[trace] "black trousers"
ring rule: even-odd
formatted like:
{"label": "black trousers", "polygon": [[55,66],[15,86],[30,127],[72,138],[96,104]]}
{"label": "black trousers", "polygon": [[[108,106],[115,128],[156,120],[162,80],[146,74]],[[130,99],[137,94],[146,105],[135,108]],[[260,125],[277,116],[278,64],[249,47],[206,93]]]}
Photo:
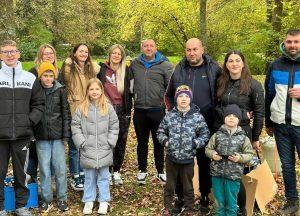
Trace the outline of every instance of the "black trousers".
{"label": "black trousers", "polygon": [[143,172],[147,172],[148,145],[150,133],[150,131],[152,136],[154,147],[154,151],[155,165],[158,173],[162,173],[164,169],[164,148],[159,142],[156,134],[160,123],[164,117],[166,111],[162,110],[151,110],[135,109],[133,119],[136,134],[138,143],[137,148],[138,163],[139,169]]}
{"label": "black trousers", "polygon": [[[210,164],[211,160],[205,155],[205,148],[202,148],[197,150],[196,159],[197,157],[199,183],[200,185],[199,190],[201,194],[201,197],[208,196],[209,192],[210,193],[212,185],[210,171]],[[178,176],[178,181],[176,187],[176,193],[179,200],[181,200],[184,198],[183,193],[183,186],[180,179],[181,179],[180,174],[180,172]]]}
{"label": "black trousers", "polygon": [[12,157],[12,161],[14,177],[14,184],[16,203],[16,208],[24,207],[27,203],[29,192],[27,186],[27,181],[29,177],[26,173],[29,154],[28,146],[31,140],[24,140],[0,141],[0,210],[4,210],[4,180],[7,173],[10,156]]}
{"label": "black trousers", "polygon": [[119,172],[123,163],[125,154],[127,138],[128,137],[128,133],[130,122],[130,117],[126,116],[124,107],[121,105],[114,105],[114,108],[118,117],[119,121],[119,132],[118,139],[116,145],[114,149],[113,156],[113,171],[115,172]]}
{"label": "black trousers", "polygon": [[172,208],[172,204],[174,200],[174,194],[177,182],[178,176],[180,176],[180,180],[182,183],[182,192],[184,199],[184,205],[187,210],[193,210],[194,204],[194,196],[193,181],[192,181],[194,174],[194,162],[193,162],[189,164],[180,164],[172,162],[167,156],[166,161],[166,167],[167,181],[164,190],[164,203],[165,207],[169,209]]}

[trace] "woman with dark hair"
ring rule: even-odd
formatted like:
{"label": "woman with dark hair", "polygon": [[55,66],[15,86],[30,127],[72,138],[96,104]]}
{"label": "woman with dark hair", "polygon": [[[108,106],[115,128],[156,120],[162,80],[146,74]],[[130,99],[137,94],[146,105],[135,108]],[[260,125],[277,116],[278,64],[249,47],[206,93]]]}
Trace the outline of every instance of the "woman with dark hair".
{"label": "woman with dark hair", "polygon": [[[87,44],[81,43],[75,46],[69,58],[64,61],[62,68],[62,80],[65,85],[68,97],[68,100],[70,107],[72,117],[78,106],[84,98],[86,89],[88,82],[91,78],[95,78],[99,72],[100,66],[94,62],[93,63]],[[75,146],[72,139],[71,139],[69,143],[69,156],[70,172],[74,179],[72,186],[74,190],[83,190],[84,174],[80,167],[79,162],[79,156],[78,151]]]}
{"label": "woman with dark hair", "polygon": [[[230,104],[235,104],[239,106],[242,112],[242,117],[239,124],[244,130],[251,141],[254,149],[258,150],[260,149],[259,138],[263,127],[264,115],[264,92],[261,84],[252,77],[244,55],[240,51],[232,50],[227,53],[224,61],[223,70],[217,82],[217,104],[216,109],[217,113],[216,124],[216,130],[223,123],[224,119],[223,112],[225,107]],[[241,189],[239,197],[239,204],[242,212],[245,212],[245,195],[244,188],[241,184]],[[251,118],[253,118],[253,123],[251,127],[250,123]],[[246,213],[242,213],[243,216]]]}
{"label": "woman with dark hair", "polygon": [[104,91],[107,97],[110,101],[114,108],[118,116],[119,122],[119,129],[120,127],[117,143],[113,153],[113,164],[111,172],[113,181],[115,185],[122,185],[123,181],[121,177],[120,170],[124,160],[125,151],[130,121],[132,104],[132,95],[130,92],[130,76],[129,69],[126,64],[126,56],[123,46],[116,44],[110,47],[108,55],[108,61],[102,64],[100,72],[98,76],[104,87]]}

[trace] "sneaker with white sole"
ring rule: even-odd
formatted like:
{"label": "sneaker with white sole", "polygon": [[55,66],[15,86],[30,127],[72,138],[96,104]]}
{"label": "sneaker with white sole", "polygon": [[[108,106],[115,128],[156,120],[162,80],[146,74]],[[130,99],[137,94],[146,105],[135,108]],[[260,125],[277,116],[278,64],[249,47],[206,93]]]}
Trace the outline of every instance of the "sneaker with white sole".
{"label": "sneaker with white sole", "polygon": [[22,207],[17,209],[16,208],[15,215],[20,216],[32,216],[32,215],[31,211],[27,208],[26,207]]}
{"label": "sneaker with white sole", "polygon": [[93,210],[93,208],[94,202],[86,202],[83,210],[83,214],[86,215],[92,214]]}
{"label": "sneaker with white sole", "polygon": [[49,211],[53,208],[53,204],[51,202],[47,203],[48,202],[43,202],[41,206],[41,212],[44,213],[49,213]]}
{"label": "sneaker with white sole", "polygon": [[73,189],[73,190],[78,191],[83,191],[84,186],[82,182],[82,180],[79,176],[77,177],[78,176],[74,177],[73,181],[72,181],[71,185]]}
{"label": "sneaker with white sole", "polygon": [[114,172],[113,175],[113,177],[115,185],[123,185],[123,181],[121,177],[121,174],[118,172]]}
{"label": "sneaker with white sole", "polygon": [[107,202],[100,202],[98,212],[98,214],[104,215],[108,213],[107,212],[109,211],[109,203]]}
{"label": "sneaker with white sole", "polygon": [[164,183],[166,182],[167,178],[166,179],[166,174],[164,173],[159,173],[156,177],[157,179]]}
{"label": "sneaker with white sole", "polygon": [[148,173],[146,172],[139,171],[139,173],[137,175],[137,181],[140,185],[141,184],[145,185],[146,183],[146,179],[148,175]]}

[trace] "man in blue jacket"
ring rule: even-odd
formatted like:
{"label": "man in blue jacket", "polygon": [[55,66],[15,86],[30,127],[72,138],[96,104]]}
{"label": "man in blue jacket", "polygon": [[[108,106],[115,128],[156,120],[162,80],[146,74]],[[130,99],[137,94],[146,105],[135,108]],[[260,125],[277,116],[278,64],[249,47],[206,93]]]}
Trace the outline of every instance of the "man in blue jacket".
{"label": "man in blue jacket", "polygon": [[138,142],[137,150],[139,171],[137,175],[137,180],[139,184],[146,184],[146,177],[148,176],[147,169],[148,144],[150,132],[151,132],[154,148],[155,165],[157,170],[157,178],[164,183],[166,180],[166,176],[164,172],[164,148],[158,141],[156,133],[160,123],[165,115],[164,95],[173,69],[172,65],[168,61],[157,49],[155,42],[151,39],[145,39],[141,45],[141,50],[142,54],[133,61],[131,65],[131,70],[134,82],[134,111],[133,120]]}
{"label": "man in blue jacket", "polygon": [[279,46],[282,53],[281,57],[276,59],[270,64],[268,69],[265,83],[266,97],[265,107],[266,115],[265,123],[267,132],[270,136],[274,133],[279,155],[282,163],[282,168],[285,190],[286,203],[280,211],[282,214],[287,215],[297,212],[299,208],[299,200],[297,188],[295,165],[295,147],[297,150],[298,156],[300,156],[300,29],[294,29],[288,31],[284,42]]}
{"label": "man in blue jacket", "polygon": [[1,58],[2,62],[2,67],[0,70],[0,114],[0,215],[4,216],[8,214],[4,209],[4,180],[6,176],[10,155],[12,158],[12,162],[14,173],[14,183],[16,203],[16,215],[28,216],[31,215],[30,211],[25,207],[27,203],[28,197],[27,181],[29,180],[29,175],[26,174],[29,150],[28,149],[30,141],[33,136],[32,127],[40,121],[44,110],[45,97],[39,82],[34,75],[23,70],[21,63],[17,60],[20,58],[20,54],[14,41],[8,40],[4,40],[0,45]]}

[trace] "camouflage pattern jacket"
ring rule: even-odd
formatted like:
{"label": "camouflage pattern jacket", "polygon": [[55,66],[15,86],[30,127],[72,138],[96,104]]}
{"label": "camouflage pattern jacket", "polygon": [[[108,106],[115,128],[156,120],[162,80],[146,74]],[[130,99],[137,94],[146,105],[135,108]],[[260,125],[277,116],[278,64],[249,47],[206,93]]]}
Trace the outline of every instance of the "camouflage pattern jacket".
{"label": "camouflage pattern jacket", "polygon": [[177,108],[173,108],[170,112],[168,112],[162,121],[157,132],[157,136],[160,143],[166,147],[166,153],[170,160],[176,163],[185,164],[192,163],[196,154],[196,149],[200,148],[205,146],[209,139],[210,134],[206,123],[204,118],[201,114],[199,108],[194,105],[191,105],[191,109],[186,113],[181,112]]}
{"label": "camouflage pattern jacket", "polygon": [[[219,155],[223,157],[221,160],[217,161],[213,160],[211,163],[211,175],[217,177],[222,177],[227,178],[232,180],[236,180],[240,179],[244,169],[244,164],[249,162],[252,158],[254,153],[251,143],[244,130],[239,126],[235,132],[230,135],[228,131],[223,124],[220,129],[212,136],[207,146],[206,147],[205,152],[208,157],[212,159],[213,157],[213,153],[216,151]],[[242,156],[238,162],[234,162],[224,157],[232,155],[236,152]]]}

